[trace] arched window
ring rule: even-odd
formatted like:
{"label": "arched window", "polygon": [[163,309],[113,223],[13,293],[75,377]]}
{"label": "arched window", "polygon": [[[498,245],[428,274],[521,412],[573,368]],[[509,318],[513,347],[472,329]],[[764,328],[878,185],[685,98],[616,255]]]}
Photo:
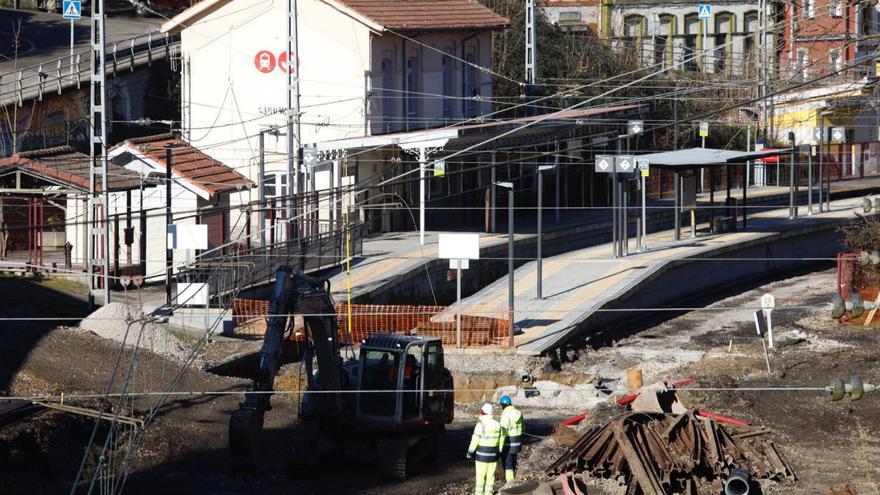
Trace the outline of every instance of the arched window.
{"label": "arched window", "polygon": [[743,29],[743,52],[744,72],[751,71],[752,66],[757,62],[757,53],[756,48],[758,44],[758,14],[755,10],[744,14]]}
{"label": "arched window", "polygon": [[675,17],[671,15],[660,15],[657,30],[654,39],[654,62],[659,68],[666,69],[670,66],[672,51],[672,45],[671,40],[674,35],[676,30],[675,21]]}
{"label": "arched window", "polygon": [[418,118],[419,112],[419,103],[420,99],[419,88],[419,61],[416,54],[411,54],[406,61],[406,81],[407,121],[407,125],[411,126],[415,125],[414,119]]}
{"label": "arched window", "polygon": [[382,127],[386,133],[391,131],[391,122],[393,111],[392,107],[393,101],[392,95],[393,75],[392,73],[393,69],[392,61],[390,55],[388,55],[380,61],[381,79],[381,91],[382,99],[381,103],[382,111]]}
{"label": "arched window", "polygon": [[696,71],[698,67],[697,62],[697,40],[700,33],[700,21],[696,14],[685,17],[684,26],[684,38],[682,58],[684,69],[690,71]]}
{"label": "arched window", "polygon": [[465,118],[475,118],[478,113],[478,108],[477,101],[473,98],[480,95],[480,87],[478,66],[479,62],[477,55],[477,51],[475,45],[467,48],[465,55],[464,80],[465,93],[463,96],[465,99]]}
{"label": "arched window", "polygon": [[443,99],[442,103],[443,117],[446,118],[451,118],[453,109],[452,100],[454,86],[453,77],[454,71],[453,58],[445,51],[441,58],[442,82],[442,91]]}
{"label": "arched window", "polygon": [[646,21],[644,16],[638,15],[629,15],[624,18],[623,31],[623,48],[626,50],[634,50],[639,60],[643,62],[641,48],[646,29]]}
{"label": "arched window", "polygon": [[728,58],[732,50],[730,45],[732,40],[732,34],[734,30],[734,18],[732,14],[728,13],[720,13],[715,16],[714,56],[715,68],[715,73],[723,73],[730,65]]}

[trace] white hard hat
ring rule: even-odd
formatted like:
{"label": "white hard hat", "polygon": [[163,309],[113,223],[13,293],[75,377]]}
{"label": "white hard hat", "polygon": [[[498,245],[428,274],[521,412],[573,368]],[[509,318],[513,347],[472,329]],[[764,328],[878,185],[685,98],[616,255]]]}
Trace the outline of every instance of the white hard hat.
{"label": "white hard hat", "polygon": [[481,408],[481,413],[484,415],[492,415],[493,411],[493,407],[492,404],[488,403],[484,403],[482,407]]}

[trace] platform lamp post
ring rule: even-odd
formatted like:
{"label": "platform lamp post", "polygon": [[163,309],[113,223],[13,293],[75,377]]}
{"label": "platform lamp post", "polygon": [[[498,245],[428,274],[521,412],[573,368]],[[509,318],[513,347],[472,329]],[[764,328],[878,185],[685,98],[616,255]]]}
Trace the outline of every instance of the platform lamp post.
{"label": "platform lamp post", "polygon": [[514,348],[514,187],[512,182],[495,182],[496,186],[508,189],[508,321],[508,347]]}
{"label": "platform lamp post", "polygon": [[826,202],[824,211],[830,211],[830,168],[829,166],[828,180],[825,184],[824,165],[824,146],[828,136],[827,128],[825,126],[825,122],[826,116],[833,114],[833,110],[823,110],[819,115],[820,120],[819,125],[820,133],[820,138],[818,148],[818,157],[819,203],[819,213],[823,212],[823,191]]}

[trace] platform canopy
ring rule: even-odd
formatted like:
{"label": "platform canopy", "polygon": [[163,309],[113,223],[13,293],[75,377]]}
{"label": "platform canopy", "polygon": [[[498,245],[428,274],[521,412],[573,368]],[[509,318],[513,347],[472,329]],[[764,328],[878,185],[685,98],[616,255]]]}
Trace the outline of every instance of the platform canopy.
{"label": "platform canopy", "polygon": [[750,152],[746,151],[726,150],[707,148],[691,148],[672,151],[637,155],[636,160],[647,160],[652,168],[655,167],[673,169],[685,169],[697,167],[724,166],[744,163],[751,160],[755,160],[767,157],[787,154],[796,151],[795,149],[778,149]]}

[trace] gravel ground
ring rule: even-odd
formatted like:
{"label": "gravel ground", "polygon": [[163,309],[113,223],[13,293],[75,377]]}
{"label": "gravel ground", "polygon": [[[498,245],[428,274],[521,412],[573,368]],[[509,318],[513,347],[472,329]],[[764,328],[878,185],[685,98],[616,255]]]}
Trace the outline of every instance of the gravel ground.
{"label": "gravel ground", "polygon": [[[697,311],[675,318],[607,348],[582,353],[578,362],[564,364],[563,371],[554,375],[541,374],[541,360],[497,354],[475,355],[449,353],[447,364],[458,377],[496,382],[492,390],[531,372],[542,385],[541,399],[529,404],[518,396],[526,416],[527,441],[521,459],[521,476],[537,479],[562,450],[550,437],[555,421],[584,410],[590,410],[587,424],[602,422],[623,411],[584,385],[602,379],[613,386],[632,367],[643,368],[646,384],[660,379],[698,378],[698,386],[811,386],[828,384],[832,375],[861,374],[868,383],[880,383],[875,350],[880,344],[880,331],[838,325],[829,318],[827,300],[835,279],[833,272],[829,271],[784,280],[716,302],[706,311]],[[448,429],[437,466],[404,483],[382,481],[372,464],[333,460],[310,480],[292,480],[283,474],[284,459],[298,435],[294,401],[277,396],[266,419],[266,462],[256,477],[245,479],[229,475],[225,433],[230,410],[236,409],[240,396],[172,399],[151,426],[134,462],[127,489],[129,493],[233,494],[260,493],[408,495],[415,493],[466,495],[472,491],[473,464],[463,458],[479,403],[478,399],[456,404],[456,420]],[[880,462],[880,396],[868,395],[859,402],[830,402],[824,394],[691,392],[681,394],[682,402],[766,426],[801,478],[795,484],[765,486],[764,495],[788,493],[823,494],[848,483],[857,495],[880,493],[876,467]],[[0,350],[0,390],[13,394],[103,390],[119,345],[86,332],[30,322],[0,328],[5,345]],[[0,431],[0,493],[60,493],[71,478],[93,421],[46,414]],[[780,308],[773,316],[778,348],[770,355],[773,374],[767,374],[751,315],[759,296],[772,291]],[[179,365],[154,354],[142,353],[134,380],[138,391],[164,387]],[[0,315],[36,314],[47,294],[26,294],[31,289],[0,280],[0,290],[13,295],[0,303]],[[247,382],[190,369],[183,375],[182,390],[240,390]],[[606,480],[595,482],[589,495],[618,494],[622,487]],[[83,314],[78,298],[69,300],[70,314]],[[137,415],[149,410],[152,401],[134,404]]]}
{"label": "gravel ground", "polygon": [[114,302],[97,310],[81,321],[79,328],[83,330],[94,332],[98,336],[118,342],[125,342],[127,346],[134,347],[150,351],[165,357],[182,362],[188,358],[191,350],[161,325],[153,322],[145,322],[144,318],[136,308],[118,302]]}

